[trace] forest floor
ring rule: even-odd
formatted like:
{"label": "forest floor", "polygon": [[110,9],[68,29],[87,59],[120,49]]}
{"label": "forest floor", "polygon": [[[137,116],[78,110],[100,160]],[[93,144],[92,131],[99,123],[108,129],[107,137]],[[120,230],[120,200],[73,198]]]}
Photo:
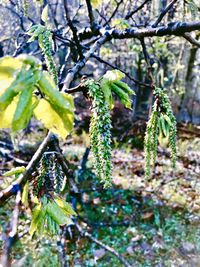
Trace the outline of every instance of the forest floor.
{"label": "forest floor", "polygon": [[[144,157],[142,149],[136,148],[133,136],[129,136],[121,143],[114,139],[113,158],[114,169],[113,174],[113,187],[104,190],[92,169],[92,155],[90,154],[78,185],[81,190],[81,195],[77,201],[77,211],[80,223],[93,236],[107,245],[111,246],[122,255],[133,267],[146,267],[150,266],[163,267],[200,267],[200,138],[197,132],[181,126],[179,131],[178,144],[178,157],[176,169],[171,168],[168,149],[159,148],[157,162],[151,180],[144,181]],[[44,131],[30,131],[22,134],[13,136],[12,141],[7,139],[7,134],[1,134],[0,145],[0,152],[3,157],[0,162],[1,174],[14,166],[26,165],[41,139],[44,135]],[[102,267],[123,266],[118,259],[103,248],[85,237],[76,236],[70,241],[66,241],[69,254],[68,259],[71,266],[79,267],[84,266],[97,266]],[[43,246],[39,245],[36,240],[31,241],[29,236],[25,235],[16,245],[13,251],[13,266],[60,266],[56,261],[56,253],[55,240],[48,239],[44,236],[40,242]],[[79,136],[73,136],[66,141],[62,143],[63,153],[71,165],[77,179],[81,160],[89,143],[88,134],[84,133]],[[11,214],[12,206],[12,201],[0,209],[0,241],[4,239],[4,235]],[[19,230],[27,229],[31,216],[23,211],[20,219],[21,223]],[[0,176],[0,187],[4,188],[12,181]],[[73,196],[68,196],[69,201]]]}

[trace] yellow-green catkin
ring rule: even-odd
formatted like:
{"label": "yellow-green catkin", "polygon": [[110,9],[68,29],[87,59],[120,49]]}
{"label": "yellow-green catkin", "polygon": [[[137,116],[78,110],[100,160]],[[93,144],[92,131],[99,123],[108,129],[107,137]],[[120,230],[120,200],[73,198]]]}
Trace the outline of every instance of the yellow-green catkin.
{"label": "yellow-green catkin", "polygon": [[85,83],[89,90],[89,95],[92,101],[92,105],[91,109],[92,115],[90,125],[90,135],[91,149],[93,153],[95,161],[95,167],[97,174],[100,178],[104,185],[106,187],[110,186],[112,178],[111,144],[111,119],[110,110],[104,96],[103,89],[102,91],[99,83],[92,80],[89,80]]}
{"label": "yellow-green catkin", "polygon": [[144,143],[145,166],[145,178],[148,179],[151,177],[151,169],[155,164],[157,152],[158,141],[159,131],[161,131],[159,126],[159,122],[160,118],[164,115],[167,119],[166,123],[168,124],[167,127],[169,127],[168,141],[171,152],[171,158],[172,166],[175,167],[177,155],[176,148],[176,119],[173,112],[169,98],[165,89],[155,88],[154,93],[155,97],[155,101],[152,109],[152,113],[147,124]]}

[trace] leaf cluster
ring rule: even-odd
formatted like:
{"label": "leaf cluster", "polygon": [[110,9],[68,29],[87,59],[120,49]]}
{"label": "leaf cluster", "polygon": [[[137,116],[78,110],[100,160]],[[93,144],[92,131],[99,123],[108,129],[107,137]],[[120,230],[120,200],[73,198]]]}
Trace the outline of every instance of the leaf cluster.
{"label": "leaf cluster", "polygon": [[36,118],[44,123],[44,126],[64,139],[71,130],[73,126],[74,110],[73,97],[67,94],[63,94],[58,91],[55,83],[47,72],[41,70],[41,62],[34,57],[27,55],[20,55],[19,57],[15,58],[8,56],[0,59],[0,79],[1,83],[0,88],[0,113],[1,119],[0,124],[0,128],[10,128],[14,131],[18,131],[25,128],[29,122],[33,114],[34,114]]}

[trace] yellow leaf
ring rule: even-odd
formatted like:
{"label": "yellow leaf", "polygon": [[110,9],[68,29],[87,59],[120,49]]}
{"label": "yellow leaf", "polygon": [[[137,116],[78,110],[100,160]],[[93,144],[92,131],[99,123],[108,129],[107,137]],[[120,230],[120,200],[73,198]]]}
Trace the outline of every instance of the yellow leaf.
{"label": "yellow leaf", "polygon": [[70,113],[70,112],[55,106],[52,106],[47,100],[43,99],[41,99],[39,103],[35,109],[34,112],[35,115],[38,120],[41,120],[45,127],[53,132],[53,133],[57,134],[64,139],[69,133],[72,129],[73,125],[73,113]]}
{"label": "yellow leaf", "polygon": [[9,87],[9,86],[12,82],[15,77],[14,76],[15,72],[18,70],[20,70],[23,64],[24,63],[20,60],[19,59],[8,56],[7,56],[0,59],[0,95],[2,94],[5,89]]}
{"label": "yellow leaf", "polygon": [[14,99],[8,106],[4,111],[0,111],[0,128],[11,128],[12,124],[12,122],[14,115],[17,105],[19,98],[19,96],[16,96]]}

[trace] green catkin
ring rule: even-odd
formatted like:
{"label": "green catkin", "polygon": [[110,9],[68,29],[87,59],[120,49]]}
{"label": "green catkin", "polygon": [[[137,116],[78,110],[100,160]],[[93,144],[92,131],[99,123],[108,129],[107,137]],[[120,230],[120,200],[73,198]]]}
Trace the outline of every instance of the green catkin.
{"label": "green catkin", "polygon": [[39,45],[42,50],[42,51],[44,55],[48,70],[50,74],[54,80],[54,81],[57,86],[58,82],[58,75],[55,63],[53,58],[52,51],[52,35],[51,31],[46,28],[45,28],[43,32],[39,34],[38,39]]}
{"label": "green catkin", "polygon": [[48,164],[49,164],[47,156],[46,157],[45,153],[40,161],[39,168],[39,174],[36,178],[34,183],[33,194],[37,196],[37,197],[41,195],[44,187],[45,182],[47,178],[48,170]]}
{"label": "green catkin", "polygon": [[157,116],[157,111],[153,109],[152,113],[148,122],[147,125],[144,142],[144,146],[145,164],[145,177],[146,179],[150,178],[151,174],[151,168],[152,164],[155,164],[156,155],[157,147],[157,134],[156,136],[157,131],[157,127],[155,124],[156,120],[155,119]]}
{"label": "green catkin", "polygon": [[159,127],[159,123],[158,123],[160,118],[163,114],[167,116],[169,120],[168,124],[169,126],[169,135],[168,137],[169,145],[171,152],[171,158],[172,166],[175,167],[177,155],[176,157],[176,119],[174,115],[173,116],[173,112],[170,101],[165,89],[157,88],[155,88],[154,93],[156,100],[153,106],[152,113],[147,124],[144,143],[145,166],[145,179],[149,179],[151,175],[151,167],[155,165],[156,158],[157,152],[158,137],[159,133],[161,130]]}
{"label": "green catkin", "polygon": [[93,153],[95,161],[94,165],[97,173],[101,180],[104,184],[104,188],[110,186],[111,182],[112,171],[111,154],[111,118],[110,111],[103,92],[100,87],[99,83],[92,80],[88,80],[86,84],[89,90],[89,95],[92,100],[92,108],[91,106],[92,116],[90,126],[90,135],[91,149]]}
{"label": "green catkin", "polygon": [[29,6],[28,0],[23,0],[23,11],[25,16],[27,17],[28,16],[28,12]]}

